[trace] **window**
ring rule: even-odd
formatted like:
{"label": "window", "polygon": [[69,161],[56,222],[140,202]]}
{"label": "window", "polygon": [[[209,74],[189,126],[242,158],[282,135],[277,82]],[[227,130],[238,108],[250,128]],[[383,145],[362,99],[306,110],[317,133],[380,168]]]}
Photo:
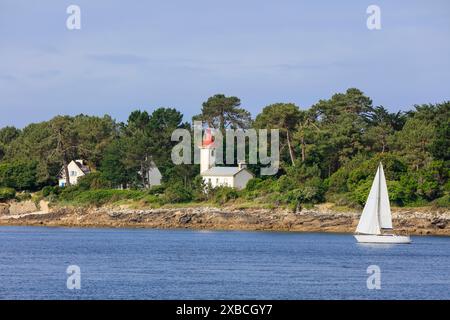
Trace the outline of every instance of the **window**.
{"label": "window", "polygon": [[77,176],[77,172],[75,171],[70,171],[70,176]]}

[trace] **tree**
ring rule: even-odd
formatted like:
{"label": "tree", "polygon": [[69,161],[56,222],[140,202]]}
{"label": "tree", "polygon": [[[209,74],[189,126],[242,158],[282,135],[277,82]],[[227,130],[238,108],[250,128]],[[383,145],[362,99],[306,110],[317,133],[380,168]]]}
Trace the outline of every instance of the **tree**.
{"label": "tree", "polygon": [[364,143],[363,135],[368,125],[365,120],[366,114],[372,110],[372,100],[364,95],[359,89],[351,88],[344,93],[335,94],[328,100],[321,100],[316,104],[311,107],[311,112],[315,114],[320,132],[315,133],[314,138],[317,142],[311,151],[317,157],[316,161],[320,163],[329,176],[339,168],[342,164],[347,162],[354,156],[360,152],[364,151]]}
{"label": "tree", "polygon": [[299,108],[295,104],[291,103],[277,103],[265,107],[261,113],[256,117],[255,122],[255,128],[278,129],[285,134],[285,138],[288,149],[290,160],[292,165],[295,166],[295,156],[292,144],[291,137],[292,134],[299,122],[301,115]]}
{"label": "tree", "polygon": [[320,131],[319,127],[317,126],[315,117],[311,112],[305,111],[300,111],[299,122],[294,138],[299,140],[301,148],[301,160],[303,164],[306,160],[307,137],[309,137],[312,130]]}
{"label": "tree", "polygon": [[249,112],[242,108],[240,108],[241,103],[239,98],[233,96],[227,97],[222,94],[216,94],[203,103],[202,106],[201,114],[193,117],[196,120],[200,120],[207,123],[209,127],[221,129],[223,136],[226,128],[230,127],[234,129],[241,128],[248,128],[251,121],[251,117]]}
{"label": "tree", "polygon": [[36,170],[36,163],[32,161],[13,161],[11,162],[2,162],[0,165],[0,186],[12,188],[16,190],[33,190],[37,187]]}
{"label": "tree", "polygon": [[66,185],[69,186],[71,185],[68,167],[69,162],[73,159],[76,158],[76,154],[79,142],[78,137],[78,132],[74,129],[73,120],[70,116],[58,116],[51,120],[51,125],[52,133],[48,138],[55,141],[55,146],[54,151],[50,153],[50,157],[55,157],[63,162],[63,169],[66,180]]}
{"label": "tree", "polygon": [[396,138],[397,148],[414,170],[418,170],[428,164],[432,159],[430,152],[431,145],[434,143],[435,135],[435,128],[432,123],[427,122],[418,118],[415,117],[408,119],[402,130],[396,134]]}
{"label": "tree", "polygon": [[76,149],[77,152],[80,158],[87,159],[93,167],[99,166],[104,152],[106,148],[114,138],[118,136],[119,132],[119,128],[115,121],[110,116],[106,115],[102,117],[87,116],[82,114],[74,117],[73,120],[73,127],[77,134],[78,143]]}
{"label": "tree", "polygon": [[435,124],[436,134],[435,139],[431,146],[431,150],[432,154],[436,159],[440,159],[448,161],[450,160],[450,101],[449,101],[436,105],[436,111],[434,119]]}
{"label": "tree", "polygon": [[14,127],[8,126],[7,127],[1,128],[0,131],[0,160],[4,157],[7,152],[7,150],[10,146],[11,142],[15,140],[20,134],[20,130]]}
{"label": "tree", "polygon": [[124,160],[126,157],[126,146],[124,144],[122,139],[117,139],[111,143],[106,149],[100,166],[100,170],[102,173],[104,178],[110,182],[112,186],[117,187],[121,186],[126,188],[136,182],[137,180],[138,171],[133,167],[127,167],[124,162]]}
{"label": "tree", "polygon": [[350,88],[344,93],[339,93],[335,94],[328,100],[321,100],[310,108],[312,112],[316,113],[318,119],[323,123],[336,123],[338,120],[340,115],[344,114],[353,114],[359,116],[364,116],[372,109],[372,100],[364,95],[364,93],[358,89],[354,88]]}

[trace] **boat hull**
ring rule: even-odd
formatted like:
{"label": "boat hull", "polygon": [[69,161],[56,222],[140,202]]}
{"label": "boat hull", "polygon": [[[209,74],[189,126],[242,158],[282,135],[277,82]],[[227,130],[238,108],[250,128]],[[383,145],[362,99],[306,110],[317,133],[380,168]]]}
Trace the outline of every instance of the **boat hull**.
{"label": "boat hull", "polygon": [[359,234],[361,235],[354,235],[354,236],[359,243],[374,243],[387,244],[385,243],[392,244],[407,244],[411,243],[411,240],[409,236],[386,235],[365,235]]}

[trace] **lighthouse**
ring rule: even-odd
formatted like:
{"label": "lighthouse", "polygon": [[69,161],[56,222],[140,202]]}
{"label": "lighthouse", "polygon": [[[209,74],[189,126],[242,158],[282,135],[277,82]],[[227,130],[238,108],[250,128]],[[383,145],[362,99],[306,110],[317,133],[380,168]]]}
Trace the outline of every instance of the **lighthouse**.
{"label": "lighthouse", "polygon": [[204,138],[202,141],[201,145],[199,146],[200,150],[200,173],[202,173],[210,169],[215,166],[215,147],[213,137],[212,139],[211,129],[207,128],[205,134]]}
{"label": "lighthouse", "polygon": [[245,163],[241,162],[236,166],[216,167],[216,148],[221,148],[222,146],[215,143],[212,136],[211,129],[206,129],[204,138],[200,146],[200,175],[202,176],[204,184],[213,188],[218,187],[230,187],[238,189],[244,189],[248,181],[254,177],[252,173],[247,169]]}

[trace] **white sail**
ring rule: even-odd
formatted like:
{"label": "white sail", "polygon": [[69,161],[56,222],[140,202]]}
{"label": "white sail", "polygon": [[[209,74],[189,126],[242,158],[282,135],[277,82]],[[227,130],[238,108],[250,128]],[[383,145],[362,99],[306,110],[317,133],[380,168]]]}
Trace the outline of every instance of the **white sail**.
{"label": "white sail", "polygon": [[380,167],[379,167],[376,174],[372,184],[371,189],[364,208],[356,230],[356,232],[364,234],[371,234],[376,235],[381,234],[380,223],[379,219],[378,212],[380,189]]}
{"label": "white sail", "polygon": [[390,206],[386,181],[382,164],[380,163],[379,169],[380,173],[379,200],[380,229],[392,229],[392,219]]}
{"label": "white sail", "polygon": [[359,243],[383,243],[402,244],[411,243],[411,240],[409,236],[400,236],[389,233],[381,233],[382,229],[392,229],[392,219],[386,181],[382,164],[380,163],[373,181],[370,192],[368,197],[356,230],[357,234],[353,235]]}

